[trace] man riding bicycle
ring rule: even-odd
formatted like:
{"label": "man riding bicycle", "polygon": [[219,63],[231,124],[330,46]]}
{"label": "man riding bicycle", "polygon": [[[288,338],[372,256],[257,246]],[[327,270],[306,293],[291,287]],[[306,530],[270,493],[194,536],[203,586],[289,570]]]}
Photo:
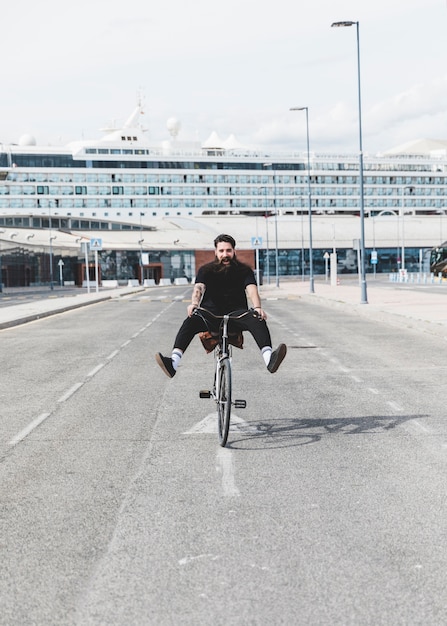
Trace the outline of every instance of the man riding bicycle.
{"label": "man riding bicycle", "polygon": [[287,350],[286,345],[282,343],[273,352],[270,332],[266,322],[267,316],[261,305],[260,297],[253,270],[247,265],[237,260],[235,251],[236,243],[232,235],[222,234],[214,239],[215,253],[215,260],[202,266],[198,270],[190,304],[187,308],[188,317],[184,321],[176,336],[171,357],[164,356],[160,353],[156,353],[156,361],[168,377],[174,377],[183,355],[195,335],[201,332],[213,330],[217,332],[216,320],[206,318],[206,312],[201,310],[201,316],[193,314],[200,307],[218,316],[226,315],[230,312],[238,312],[248,311],[247,295],[253,306],[252,313],[232,322],[232,328],[249,331],[260,349],[267,368],[271,373],[275,373],[286,355]]}

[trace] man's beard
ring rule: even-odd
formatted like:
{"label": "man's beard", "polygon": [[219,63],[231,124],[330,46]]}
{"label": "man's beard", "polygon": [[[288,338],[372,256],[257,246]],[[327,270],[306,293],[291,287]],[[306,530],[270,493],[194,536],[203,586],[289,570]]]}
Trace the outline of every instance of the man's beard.
{"label": "man's beard", "polygon": [[[222,258],[224,259],[218,260],[216,258],[215,265],[215,269],[216,273],[226,273],[230,271],[236,267],[238,263],[235,256],[232,258],[228,259]],[[229,263],[223,263],[224,260],[229,260]]]}

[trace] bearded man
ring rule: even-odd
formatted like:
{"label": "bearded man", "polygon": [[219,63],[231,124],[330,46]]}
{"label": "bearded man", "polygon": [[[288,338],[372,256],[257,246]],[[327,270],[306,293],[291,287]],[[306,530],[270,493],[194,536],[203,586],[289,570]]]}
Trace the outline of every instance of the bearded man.
{"label": "bearded man", "polygon": [[[160,353],[156,353],[156,361],[167,376],[171,378],[175,375],[183,355],[195,335],[200,332],[212,330],[218,331],[219,322],[211,317],[206,318],[206,311],[221,316],[233,312],[241,313],[248,310],[247,295],[252,305],[251,313],[238,320],[232,320],[232,328],[249,331],[260,349],[268,372],[275,373],[287,353],[286,345],[282,343],[273,352],[270,332],[266,322],[267,316],[261,305],[261,301],[253,270],[247,265],[237,260],[235,251],[236,243],[232,236],[223,233],[214,239],[215,260],[202,266],[198,270],[190,304],[187,308],[188,317],[184,321],[175,339],[171,357],[164,356]],[[193,314],[200,306],[200,315]]]}

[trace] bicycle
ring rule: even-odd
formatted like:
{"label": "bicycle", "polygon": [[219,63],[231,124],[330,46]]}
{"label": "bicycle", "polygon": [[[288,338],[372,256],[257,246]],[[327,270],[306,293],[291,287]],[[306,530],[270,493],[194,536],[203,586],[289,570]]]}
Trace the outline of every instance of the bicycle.
{"label": "bicycle", "polygon": [[232,400],[232,345],[242,348],[243,338],[241,329],[235,334],[229,333],[228,327],[231,319],[239,319],[254,312],[249,310],[237,315],[231,313],[221,316],[217,316],[205,309],[199,308],[193,313],[199,315],[207,322],[206,317],[200,314],[200,310],[216,320],[220,320],[219,332],[207,331],[199,335],[207,352],[214,351],[214,374],[212,390],[203,390],[199,392],[200,398],[213,398],[217,405],[218,431],[219,444],[224,447],[227,442],[230,425],[231,411],[232,406],[239,409],[246,408],[246,400],[240,399]]}

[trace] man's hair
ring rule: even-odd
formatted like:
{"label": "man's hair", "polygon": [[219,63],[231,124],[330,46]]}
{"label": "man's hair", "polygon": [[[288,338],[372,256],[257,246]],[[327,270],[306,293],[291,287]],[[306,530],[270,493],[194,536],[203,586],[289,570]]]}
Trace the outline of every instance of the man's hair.
{"label": "man's hair", "polygon": [[214,243],[214,247],[217,248],[217,244],[221,242],[229,243],[232,247],[234,250],[236,246],[236,242],[235,239],[231,236],[227,234],[220,234],[215,238]]}

